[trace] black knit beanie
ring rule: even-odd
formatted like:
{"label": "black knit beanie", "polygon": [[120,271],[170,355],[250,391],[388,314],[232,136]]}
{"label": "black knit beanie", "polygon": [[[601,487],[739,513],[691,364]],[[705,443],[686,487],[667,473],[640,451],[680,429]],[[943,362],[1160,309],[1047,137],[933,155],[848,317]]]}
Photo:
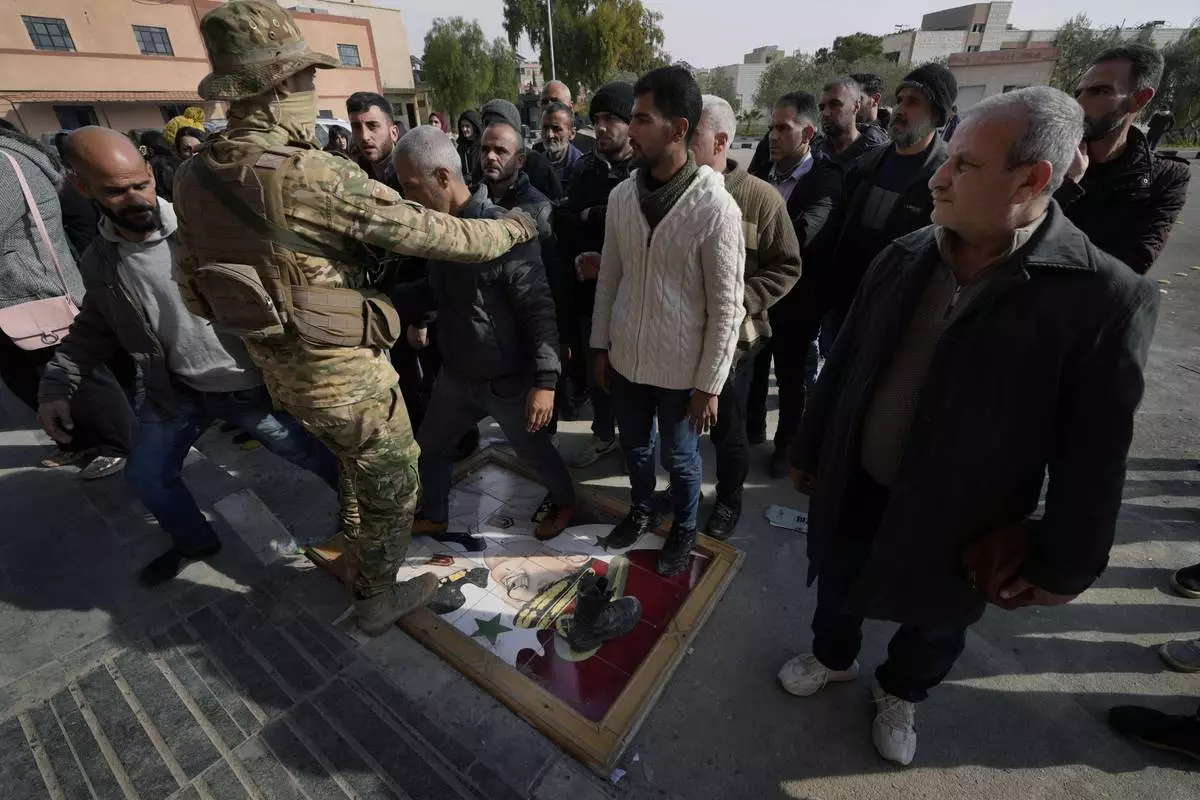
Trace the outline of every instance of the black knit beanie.
{"label": "black knit beanie", "polygon": [[896,87],[896,96],[898,101],[900,89],[913,88],[921,91],[926,95],[938,116],[937,123],[938,127],[945,125],[949,119],[950,109],[956,102],[958,86],[956,79],[949,69],[939,64],[931,63],[921,66],[909,73]]}
{"label": "black knit beanie", "polygon": [[631,121],[634,98],[634,88],[631,84],[623,82],[614,82],[603,85],[594,92],[589,106],[589,116],[593,117],[598,113],[608,113],[618,117],[626,122]]}

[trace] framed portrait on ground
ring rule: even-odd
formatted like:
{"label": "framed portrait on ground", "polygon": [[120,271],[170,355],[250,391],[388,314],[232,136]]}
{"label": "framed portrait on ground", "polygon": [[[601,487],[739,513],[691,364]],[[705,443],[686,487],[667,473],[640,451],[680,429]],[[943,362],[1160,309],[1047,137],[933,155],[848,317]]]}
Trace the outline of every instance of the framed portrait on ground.
{"label": "framed portrait on ground", "polygon": [[[535,515],[547,492],[521,460],[493,445],[457,466],[450,508],[450,526],[445,536],[415,538],[396,579],[403,581],[429,571],[441,580],[433,601],[401,622],[401,627],[593,770],[607,777],[646,716],[739,567],[744,554],[727,544],[700,535],[685,572],[670,578],[659,576],[655,565],[669,527],[667,523],[625,548],[612,548],[607,540],[615,524],[627,514],[628,504],[592,487],[577,487],[579,503],[572,525],[551,541],[534,539]],[[638,617],[626,633],[584,650],[576,649],[582,639],[570,636],[581,593],[601,579],[614,603],[622,597],[637,597]],[[340,547],[331,543],[306,551],[313,561],[339,575]]]}

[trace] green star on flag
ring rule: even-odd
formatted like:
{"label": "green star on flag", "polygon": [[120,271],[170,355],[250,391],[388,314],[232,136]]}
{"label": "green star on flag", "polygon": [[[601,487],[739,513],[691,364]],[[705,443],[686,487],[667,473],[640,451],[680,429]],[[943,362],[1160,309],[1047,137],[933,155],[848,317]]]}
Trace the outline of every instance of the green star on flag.
{"label": "green star on flag", "polygon": [[495,645],[497,637],[503,633],[512,631],[513,629],[500,623],[500,613],[497,613],[491,620],[476,619],[477,631],[471,634],[471,637],[482,637],[487,639],[491,645]]}

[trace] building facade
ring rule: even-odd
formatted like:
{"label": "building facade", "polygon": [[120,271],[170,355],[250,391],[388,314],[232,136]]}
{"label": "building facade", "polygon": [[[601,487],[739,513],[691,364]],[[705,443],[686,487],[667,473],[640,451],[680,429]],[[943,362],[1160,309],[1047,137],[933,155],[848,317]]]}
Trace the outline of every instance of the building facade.
{"label": "building facade", "polygon": [[[0,8],[0,116],[33,136],[95,123],[123,131],[160,127],[188,105],[203,105],[208,120],[224,117],[223,103],[201,103],[196,87],[210,69],[197,24],[204,13],[219,5],[211,0],[10,0]],[[296,21],[313,48],[341,58],[341,69],[321,71],[317,84],[321,116],[345,117],[345,98],[357,90],[382,91],[383,85],[371,20],[311,11],[293,11]],[[406,39],[402,37],[404,67],[408,67]]]}
{"label": "building facade", "polygon": [[712,68],[711,72],[724,74],[732,79],[742,109],[749,109],[754,107],[753,97],[757,90],[760,80],[768,65],[774,61],[785,56],[785,52],[777,46],[772,45],[759,47],[744,55],[743,63]]}

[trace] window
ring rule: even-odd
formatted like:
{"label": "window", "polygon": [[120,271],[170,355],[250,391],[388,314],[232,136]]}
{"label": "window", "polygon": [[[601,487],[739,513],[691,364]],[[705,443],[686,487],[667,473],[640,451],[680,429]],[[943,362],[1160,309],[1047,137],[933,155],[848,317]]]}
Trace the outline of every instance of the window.
{"label": "window", "polygon": [[325,119],[334,119],[333,110],[323,109],[318,111],[318,118]]}
{"label": "window", "polygon": [[141,52],[145,55],[163,55],[170,56],[174,55],[167,29],[160,27],[143,26],[133,25],[133,31]]}
{"label": "window", "polygon": [[976,23],[971,26],[971,33],[980,33],[984,32],[985,25],[981,23]]}
{"label": "window", "polygon": [[977,45],[968,45],[966,51],[967,53],[979,52],[981,46]]}
{"label": "window", "polygon": [[1002,93],[1006,93],[1020,89],[1027,88],[1025,85],[1004,85],[1002,89]]}
{"label": "window", "polygon": [[72,52],[76,50],[65,21],[59,18],[53,18],[26,16],[22,17],[35,49]]}
{"label": "window", "polygon": [[72,130],[90,125],[94,126],[99,124],[97,116],[93,107],[84,105],[55,105],[53,109],[59,122],[60,127],[65,130]]}
{"label": "window", "polygon": [[347,44],[338,44],[337,48],[340,62],[342,66],[355,67],[361,67],[362,65],[357,45]]}

